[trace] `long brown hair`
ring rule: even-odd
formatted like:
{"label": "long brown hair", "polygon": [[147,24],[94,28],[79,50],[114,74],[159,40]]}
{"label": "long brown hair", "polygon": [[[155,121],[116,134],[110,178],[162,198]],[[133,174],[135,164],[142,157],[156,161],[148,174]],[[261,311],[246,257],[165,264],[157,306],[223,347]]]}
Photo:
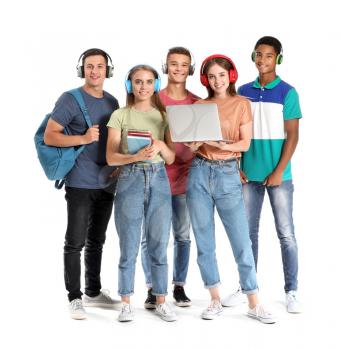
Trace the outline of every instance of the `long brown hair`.
{"label": "long brown hair", "polygon": [[[151,102],[152,106],[160,112],[164,121],[166,120],[166,111],[165,107],[161,101],[160,97],[158,92],[154,92],[154,93],[151,97]],[[129,72],[127,78],[127,80],[131,80],[133,76],[137,71],[142,70],[148,71],[152,73],[153,74],[155,79],[160,79],[159,75],[156,70],[152,67],[148,65],[138,65],[133,67]],[[134,105],[135,101],[135,97],[133,93],[131,92],[132,93],[127,93],[126,102],[126,106],[131,108]]]}
{"label": "long brown hair", "polygon": [[[226,59],[219,57],[215,57],[208,61],[205,65],[203,69],[203,74],[207,75],[209,69],[213,64],[217,64],[218,65],[229,72],[233,67],[230,62],[229,63]],[[235,83],[229,83],[229,85],[227,89],[227,93],[231,96],[235,96],[237,94],[236,90]],[[208,98],[212,98],[214,96],[214,92],[211,88],[209,84],[206,88],[207,88],[208,94]]]}

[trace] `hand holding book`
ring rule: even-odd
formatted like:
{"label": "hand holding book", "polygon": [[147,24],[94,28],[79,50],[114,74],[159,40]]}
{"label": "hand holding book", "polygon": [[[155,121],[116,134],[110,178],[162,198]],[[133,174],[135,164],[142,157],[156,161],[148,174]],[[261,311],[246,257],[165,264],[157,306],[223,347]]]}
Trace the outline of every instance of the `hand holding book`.
{"label": "hand holding book", "polygon": [[128,150],[129,154],[137,154],[140,161],[151,161],[154,156],[154,151],[152,147],[153,142],[152,135],[150,131],[140,130],[128,130],[127,138]]}
{"label": "hand holding book", "polygon": [[129,154],[135,154],[140,150],[143,148],[150,146],[152,143],[152,136],[150,131],[129,130],[128,129],[127,140],[128,150]]}

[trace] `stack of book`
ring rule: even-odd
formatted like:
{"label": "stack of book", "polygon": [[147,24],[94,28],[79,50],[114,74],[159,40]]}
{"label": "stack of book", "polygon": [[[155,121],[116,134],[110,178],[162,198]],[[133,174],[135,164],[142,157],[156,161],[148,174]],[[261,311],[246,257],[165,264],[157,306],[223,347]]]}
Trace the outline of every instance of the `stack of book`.
{"label": "stack of book", "polygon": [[152,135],[150,131],[140,130],[136,130],[130,129],[129,131],[128,129],[127,140],[128,150],[129,154],[135,154],[141,149],[151,145],[152,143]]}

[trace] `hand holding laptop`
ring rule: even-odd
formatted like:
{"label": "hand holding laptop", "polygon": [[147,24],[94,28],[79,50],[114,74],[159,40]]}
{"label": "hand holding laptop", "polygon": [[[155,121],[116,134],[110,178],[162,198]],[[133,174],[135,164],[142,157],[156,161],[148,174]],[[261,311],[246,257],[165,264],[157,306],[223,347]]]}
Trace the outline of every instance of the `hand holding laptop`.
{"label": "hand holding laptop", "polygon": [[192,141],[194,142],[185,142],[184,145],[190,148],[190,149],[194,154],[204,142],[196,141]]}
{"label": "hand holding laptop", "polygon": [[226,148],[225,146],[232,143],[232,141],[226,140],[224,141],[205,141],[204,143],[211,146],[218,148],[222,150],[225,150]]}

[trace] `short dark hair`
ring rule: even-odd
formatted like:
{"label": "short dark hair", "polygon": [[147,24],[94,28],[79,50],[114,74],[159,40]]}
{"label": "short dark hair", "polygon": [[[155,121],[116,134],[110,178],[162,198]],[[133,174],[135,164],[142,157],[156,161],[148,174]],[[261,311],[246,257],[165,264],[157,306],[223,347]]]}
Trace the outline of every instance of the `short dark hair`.
{"label": "short dark hair", "polygon": [[276,38],[271,36],[265,36],[261,38],[256,42],[254,49],[255,50],[261,45],[265,45],[272,46],[274,49],[277,55],[279,55],[282,51],[282,45],[280,41]]}
{"label": "short dark hair", "polygon": [[169,56],[172,54],[181,54],[187,56],[192,60],[191,54],[189,50],[183,47],[177,46],[179,47],[173,47],[169,49],[167,55],[166,59],[168,60]]}
{"label": "short dark hair", "polygon": [[97,48],[93,48],[88,50],[87,50],[83,53],[82,60],[82,65],[84,65],[85,61],[86,58],[90,56],[98,55],[103,56],[106,62],[106,65],[108,65],[108,54],[103,50]]}

